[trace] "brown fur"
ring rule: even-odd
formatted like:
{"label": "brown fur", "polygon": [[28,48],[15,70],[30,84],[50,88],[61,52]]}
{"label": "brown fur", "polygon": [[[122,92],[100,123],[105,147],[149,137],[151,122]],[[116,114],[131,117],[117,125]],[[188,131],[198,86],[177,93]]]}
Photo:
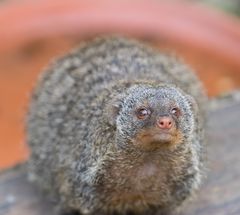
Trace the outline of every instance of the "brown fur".
{"label": "brown fur", "polygon": [[[124,38],[114,37],[107,37],[94,40],[87,43],[53,63],[41,77],[32,97],[27,122],[27,141],[31,148],[31,157],[29,163],[30,174],[32,179],[53,198],[62,211],[70,212],[74,211],[85,215],[134,214],[145,214],[154,215],[165,214],[178,208],[198,188],[201,181],[203,169],[203,155],[205,107],[206,98],[200,82],[190,69],[175,58],[159,52],[139,42]],[[156,122],[161,116],[166,116],[173,120],[174,126],[164,134],[165,130],[156,127]],[[143,106],[147,108],[147,117],[136,117],[136,110]],[[177,105],[181,114],[175,114],[170,111]]]}

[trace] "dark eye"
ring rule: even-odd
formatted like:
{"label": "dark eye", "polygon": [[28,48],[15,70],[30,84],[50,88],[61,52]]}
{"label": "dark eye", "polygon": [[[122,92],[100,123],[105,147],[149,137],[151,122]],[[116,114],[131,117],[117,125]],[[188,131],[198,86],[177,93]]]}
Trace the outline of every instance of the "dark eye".
{"label": "dark eye", "polygon": [[138,109],[137,108],[136,114],[139,119],[144,119],[148,117],[151,113],[151,111],[147,108],[143,107]]}
{"label": "dark eye", "polygon": [[180,111],[179,108],[175,107],[171,109],[171,114],[178,116],[180,115]]}

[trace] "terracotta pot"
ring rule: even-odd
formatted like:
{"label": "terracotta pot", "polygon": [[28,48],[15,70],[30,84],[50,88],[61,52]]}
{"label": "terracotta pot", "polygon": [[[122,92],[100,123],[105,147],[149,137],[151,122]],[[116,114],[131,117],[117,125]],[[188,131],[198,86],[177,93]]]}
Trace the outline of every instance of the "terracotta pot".
{"label": "terracotta pot", "polygon": [[87,1],[81,0],[38,0],[32,1],[27,0],[23,1],[13,1],[1,3],[0,12],[0,95],[0,135],[1,139],[0,146],[0,168],[12,165],[27,158],[27,148],[24,143],[23,124],[28,98],[37,76],[43,66],[47,64],[51,57],[63,52],[76,45],[80,39],[102,33],[119,33],[150,40],[157,46],[165,50],[173,50],[181,55],[191,66],[195,68],[208,89],[209,95],[214,95],[238,87],[240,83],[239,71],[240,67],[240,23],[237,19],[203,7],[197,4],[175,1],[135,0],[130,1],[96,0]]}

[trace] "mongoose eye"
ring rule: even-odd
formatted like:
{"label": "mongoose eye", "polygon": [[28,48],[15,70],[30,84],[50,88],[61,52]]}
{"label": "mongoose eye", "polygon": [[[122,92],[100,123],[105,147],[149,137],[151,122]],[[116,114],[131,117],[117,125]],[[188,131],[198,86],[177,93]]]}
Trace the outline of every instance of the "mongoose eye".
{"label": "mongoose eye", "polygon": [[144,119],[148,117],[151,113],[151,112],[148,108],[142,107],[138,109],[137,108],[136,114],[139,119]]}
{"label": "mongoose eye", "polygon": [[176,115],[174,116],[179,116],[180,115],[180,111],[179,108],[175,107],[171,109],[171,114]]}

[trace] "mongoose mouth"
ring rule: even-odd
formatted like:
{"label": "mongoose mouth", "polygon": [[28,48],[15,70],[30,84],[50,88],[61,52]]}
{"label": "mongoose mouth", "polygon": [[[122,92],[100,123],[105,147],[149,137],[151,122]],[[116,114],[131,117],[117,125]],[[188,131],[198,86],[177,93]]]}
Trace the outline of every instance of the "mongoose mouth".
{"label": "mongoose mouth", "polygon": [[148,144],[156,144],[171,143],[174,137],[174,134],[170,133],[172,132],[167,132],[163,131],[165,132],[160,132],[156,134],[148,134],[142,135],[141,140],[141,142]]}
{"label": "mongoose mouth", "polygon": [[176,129],[175,128],[170,130],[162,130],[155,128],[150,128],[152,129],[141,130],[143,131],[139,132],[133,142],[134,146],[138,146],[147,150],[172,145],[174,145],[180,142],[181,142],[182,138],[181,132],[180,132]]}
{"label": "mongoose mouth", "polygon": [[146,141],[149,139],[150,142],[157,143],[166,143],[171,142],[171,141],[174,136],[172,133],[168,132],[162,132],[158,134],[155,134],[155,135],[148,137],[147,135],[146,138],[142,138]]}

